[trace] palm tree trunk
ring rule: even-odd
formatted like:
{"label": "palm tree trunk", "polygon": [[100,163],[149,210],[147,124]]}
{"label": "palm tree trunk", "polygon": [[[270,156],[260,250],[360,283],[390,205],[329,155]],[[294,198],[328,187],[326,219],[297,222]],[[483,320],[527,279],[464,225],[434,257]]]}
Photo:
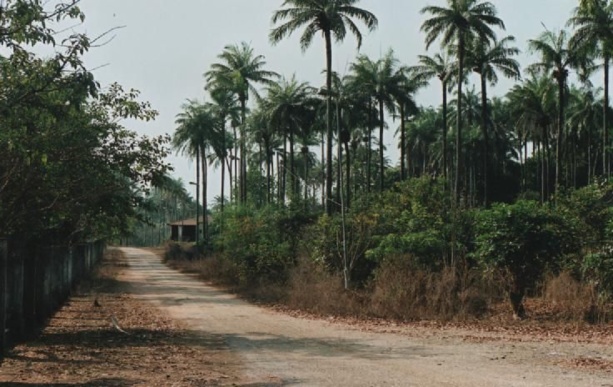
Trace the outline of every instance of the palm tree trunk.
{"label": "palm tree trunk", "polygon": [[206,151],[205,147],[202,147],[201,165],[202,171],[202,181],[203,185],[202,192],[203,220],[202,225],[202,229],[203,241],[206,241],[208,235],[207,232],[207,220],[206,222],[207,214],[207,205],[208,197],[207,199],[208,181],[208,172],[206,155]]}
{"label": "palm tree trunk", "polygon": [[282,205],[286,204],[285,203],[286,192],[287,172],[287,135],[285,135],[284,142],[283,154],[282,159],[282,183],[280,189],[280,200]]}
{"label": "palm tree trunk", "polygon": [[442,131],[443,153],[443,177],[445,181],[445,187],[447,187],[448,167],[448,159],[447,132],[448,128],[447,117],[447,86],[446,81],[442,81],[443,103],[442,107],[443,111],[443,126]]}
{"label": "palm tree trunk", "polygon": [[401,145],[400,143],[401,153],[400,159],[401,161],[401,179],[403,182],[406,178],[406,162],[405,164],[406,155],[405,130],[405,113],[404,104],[400,101],[400,119]]}
{"label": "palm tree trunk", "polygon": [[200,198],[200,151],[198,148],[196,151],[196,230],[195,241],[197,246],[199,242],[199,228],[200,208],[199,204]]}
{"label": "palm tree trunk", "polygon": [[231,155],[232,157],[232,152],[230,152],[230,157],[227,157],[225,161],[226,167],[228,171],[230,193],[229,198],[230,196],[230,203],[232,203],[234,193],[234,189],[233,187],[234,183],[233,176],[232,160]]}
{"label": "palm tree trunk", "polygon": [[322,181],[321,192],[321,204],[325,209],[325,198],[326,194],[325,185],[325,153],[325,136],[326,134],[322,132],[321,137],[321,165],[322,171],[324,175],[324,181]]}
{"label": "palm tree trunk", "polygon": [[246,153],[245,149],[246,133],[246,96],[242,95],[240,98],[241,110],[240,147],[240,176],[239,180],[240,190],[240,203],[245,205],[247,198],[247,191],[246,182],[247,178],[246,173]]}
{"label": "palm tree trunk", "polygon": [[345,142],[346,164],[346,203],[345,203],[347,208],[350,208],[351,204],[351,156],[349,146],[349,142]]}
{"label": "palm tree trunk", "polygon": [[559,186],[561,183],[560,178],[561,174],[562,150],[562,141],[564,126],[564,77],[562,73],[560,73],[558,81],[558,98],[559,102],[558,119],[558,131],[556,141],[556,164],[555,177],[554,196],[558,193]]}
{"label": "palm tree trunk", "polygon": [[458,69],[458,89],[457,108],[456,151],[456,165],[454,189],[454,199],[456,203],[459,203],[461,192],[461,186],[463,167],[462,150],[461,152],[462,142],[462,88],[464,68],[464,56],[465,46],[464,37],[460,32],[458,39],[458,60],[459,64]]}
{"label": "palm tree trunk", "polygon": [[610,172],[609,153],[608,148],[609,144],[608,133],[608,120],[607,113],[608,115],[609,97],[609,57],[605,55],[604,62],[604,95],[603,118],[603,176],[610,177]]}
{"label": "palm tree trunk", "polygon": [[225,190],[225,169],[226,147],[226,136],[225,123],[225,119],[226,118],[222,117],[222,129],[221,127],[222,133],[222,152],[220,156],[222,156],[221,161],[220,159],[221,165],[221,214],[223,215],[224,210]]}
{"label": "palm tree trunk", "polygon": [[483,153],[483,203],[486,208],[488,207],[488,200],[489,196],[488,183],[489,155],[489,140],[487,124],[487,88],[486,79],[483,73],[481,73],[481,88],[482,118],[482,131],[484,140]]}
{"label": "palm tree trunk", "polygon": [[271,204],[271,165],[272,159],[271,161],[270,146],[269,141],[265,141],[266,163],[266,170],[267,192],[267,204]]}
{"label": "palm tree trunk", "polygon": [[306,147],[307,141],[308,140],[304,139],[303,144],[304,144],[302,150],[304,161],[304,198],[305,212],[307,208],[308,192],[308,172],[309,150],[307,146]]}
{"label": "palm tree trunk", "polygon": [[372,180],[372,137],[371,133],[372,125],[372,119],[373,107],[372,98],[369,97],[368,125],[367,132],[368,151],[367,156],[367,192],[370,193],[371,186]]}
{"label": "palm tree trunk", "polygon": [[384,145],[383,141],[384,129],[384,105],[381,97],[379,100],[379,117],[380,121],[379,140],[380,178],[379,191],[383,193],[384,185]]}
{"label": "palm tree trunk", "polygon": [[290,171],[291,193],[292,200],[297,196],[297,183],[295,167],[294,152],[294,134],[292,129],[290,126],[289,131],[289,139]]}
{"label": "palm tree trunk", "polygon": [[333,139],[332,132],[332,113],[331,109],[332,75],[332,48],[331,31],[327,28],[324,32],[326,53],[326,85],[327,89],[326,104],[326,129],[327,133],[326,166],[326,211],[328,215],[332,215],[333,204],[332,197],[332,175],[333,171],[332,160],[332,143]]}
{"label": "palm tree trunk", "polygon": [[240,202],[239,176],[238,170],[239,154],[239,149],[237,139],[237,130],[236,126],[233,126],[233,131],[235,143],[234,146],[234,189],[233,187],[234,193],[233,200],[236,202]]}
{"label": "palm tree trunk", "polygon": [[587,154],[588,162],[587,179],[588,185],[590,185],[592,181],[592,163],[591,136],[591,128],[587,128]]}

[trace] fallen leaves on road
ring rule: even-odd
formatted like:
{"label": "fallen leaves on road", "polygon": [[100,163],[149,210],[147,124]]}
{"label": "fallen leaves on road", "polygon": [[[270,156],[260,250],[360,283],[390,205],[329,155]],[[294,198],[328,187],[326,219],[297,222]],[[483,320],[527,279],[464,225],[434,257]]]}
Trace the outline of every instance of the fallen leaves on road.
{"label": "fallen leaves on road", "polygon": [[231,385],[237,378],[238,362],[226,347],[223,338],[186,330],[153,307],[126,294],[122,284],[115,280],[117,273],[125,265],[118,250],[113,250],[100,271],[100,276],[78,292],[54,317],[36,340],[18,346],[12,350],[0,368],[0,385],[47,385],[112,386],[200,386]]}

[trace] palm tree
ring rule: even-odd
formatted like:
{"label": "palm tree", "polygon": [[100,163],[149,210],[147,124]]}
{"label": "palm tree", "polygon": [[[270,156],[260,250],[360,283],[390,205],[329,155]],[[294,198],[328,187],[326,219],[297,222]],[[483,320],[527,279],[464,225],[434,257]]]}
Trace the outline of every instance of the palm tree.
{"label": "palm tree", "polygon": [[383,192],[384,184],[384,146],[383,139],[385,124],[385,110],[394,113],[396,108],[396,101],[401,100],[405,101],[407,97],[403,88],[407,83],[405,75],[406,68],[399,67],[399,63],[394,55],[393,50],[389,50],[387,54],[382,58],[376,61],[371,60],[367,55],[359,55],[356,62],[351,65],[351,73],[348,77],[350,83],[355,84],[354,89],[362,89],[364,93],[371,95],[377,101],[379,109],[379,144],[380,180],[379,189]]}
{"label": "palm tree", "polygon": [[254,87],[254,83],[269,84],[279,75],[274,72],[264,70],[266,63],[263,56],[254,54],[253,48],[248,45],[245,41],[238,45],[230,45],[225,47],[222,53],[218,57],[221,61],[212,65],[209,71],[205,75],[209,87],[226,89],[231,91],[237,96],[241,109],[240,144],[240,161],[241,165],[239,182],[240,200],[244,204],[247,198],[246,169],[247,164],[245,148],[245,131],[247,104],[250,92],[257,95],[257,91]]}
{"label": "palm tree", "polygon": [[410,70],[416,78],[425,81],[435,77],[440,80],[442,88],[442,137],[442,158],[443,178],[447,180],[448,168],[447,132],[448,128],[447,117],[448,113],[447,108],[447,100],[448,84],[452,75],[452,64],[449,60],[447,55],[443,53],[439,53],[432,57],[424,55],[419,55],[419,64],[410,68]]}
{"label": "palm tree", "polygon": [[[570,93],[568,118],[569,126],[573,131],[575,135],[575,140],[585,146],[585,155],[587,162],[587,184],[591,183],[594,175],[596,163],[598,156],[594,156],[592,150],[594,143],[593,132],[601,126],[605,120],[601,117],[604,113],[603,109],[602,88],[584,87],[580,89],[573,88]],[[572,144],[575,146],[580,144]]]}
{"label": "palm tree", "polygon": [[562,149],[563,134],[565,122],[564,118],[565,96],[566,84],[570,69],[586,66],[587,59],[583,53],[574,47],[570,46],[567,32],[563,30],[557,33],[547,30],[536,39],[529,40],[529,47],[531,51],[539,53],[541,57],[540,61],[529,66],[529,71],[534,73],[540,71],[547,73],[552,70],[552,76],[556,80],[558,87],[558,125],[556,137],[556,150],[555,193],[559,187],[561,173]]}
{"label": "palm tree", "polygon": [[[273,29],[270,34],[270,40],[274,45],[301,28],[305,28],[300,40],[302,51],[308,49],[317,33],[321,32],[325,40],[326,58],[326,90],[332,90],[332,40],[333,36],[338,42],[344,40],[348,29],[357,39],[358,49],[361,45],[362,35],[353,19],[363,22],[371,32],[378,26],[378,21],[374,14],[354,6],[359,0],[285,0],[281,9],[273,13],[272,23],[284,22],[279,26]],[[332,96],[329,92],[326,97],[326,122],[327,144],[326,153],[327,157],[326,168],[326,210],[328,214],[332,214],[332,119],[331,100]]]}
{"label": "palm tree", "polygon": [[458,62],[457,91],[458,95],[457,104],[456,153],[456,168],[454,189],[456,201],[459,199],[463,168],[461,149],[462,139],[462,119],[461,115],[462,109],[462,84],[464,80],[464,63],[466,51],[466,44],[472,36],[477,35],[483,42],[497,39],[491,26],[497,26],[503,29],[505,28],[504,22],[496,16],[497,12],[495,6],[489,2],[480,2],[476,0],[447,0],[447,8],[436,6],[426,6],[421,10],[421,14],[429,14],[433,17],[426,20],[421,26],[421,30],[426,33],[426,49],[437,39],[441,37],[441,42],[444,47],[448,47],[455,42],[457,46],[457,56]]}
{"label": "palm tree", "polygon": [[483,203],[487,208],[489,195],[488,184],[488,170],[490,167],[488,121],[487,92],[487,83],[493,86],[498,82],[497,70],[505,76],[517,80],[520,78],[520,64],[512,57],[519,54],[519,49],[507,45],[515,41],[514,36],[509,36],[497,41],[482,41],[477,38],[470,41],[469,49],[467,55],[467,60],[473,71],[479,74],[481,89],[481,127],[483,138]]}
{"label": "palm tree", "polygon": [[569,25],[577,28],[570,42],[571,47],[580,47],[584,49],[603,60],[604,80],[604,100],[602,118],[603,122],[602,157],[603,175],[610,176],[610,167],[608,147],[609,142],[608,135],[608,119],[607,111],[609,104],[609,70],[611,58],[613,51],[613,4],[608,1],[596,0],[582,0],[579,6],[574,10],[574,14],[568,22]]}
{"label": "palm tree", "polygon": [[[196,196],[200,198],[200,170],[202,173],[202,197],[203,215],[205,220],[203,223],[203,237],[207,238],[207,223],[206,219],[207,211],[207,188],[208,182],[207,178],[208,174],[207,165],[207,152],[218,139],[220,125],[219,121],[206,106],[194,100],[188,100],[182,107],[182,112],[177,115],[176,120],[177,127],[172,139],[172,145],[178,151],[190,157],[196,157],[196,175],[197,179],[196,184],[197,189]],[[196,242],[198,242],[199,234],[199,210],[197,207],[196,222]]]}
{"label": "palm tree", "polygon": [[400,154],[401,180],[405,180],[407,176],[408,157],[405,126],[408,118],[418,113],[418,108],[414,98],[415,93],[421,88],[427,86],[428,82],[417,76],[405,66],[397,70],[397,74],[400,78],[400,82],[398,86],[398,93],[394,96],[396,104],[398,108],[400,119],[400,141],[399,146],[401,151]]}
{"label": "palm tree", "polygon": [[311,107],[310,101],[314,95],[314,89],[306,83],[299,83],[294,76],[290,80],[282,78],[280,82],[271,84],[267,89],[267,96],[263,104],[272,125],[281,129],[285,136],[289,142],[289,159],[290,169],[291,191],[292,197],[296,196],[297,183],[295,165],[295,155],[294,153],[295,135],[305,130],[304,128],[310,125],[308,112]]}
{"label": "palm tree", "polygon": [[226,123],[228,119],[236,121],[239,114],[239,106],[236,97],[232,91],[222,88],[214,88],[209,91],[213,102],[209,105],[209,109],[219,118],[220,128],[220,139],[213,144],[213,149],[217,160],[221,168],[221,186],[220,209],[221,213],[224,213],[225,195],[225,170],[226,164],[231,172],[230,164],[227,164],[229,154],[227,149],[231,149],[233,141],[228,138],[228,134],[226,130]]}
{"label": "palm tree", "polygon": [[[528,144],[530,140],[540,155],[541,169],[540,181],[541,201],[543,202],[549,198],[549,148],[550,128],[555,121],[555,84],[551,77],[532,74],[530,78],[525,80],[522,84],[514,86],[507,96],[518,120],[515,124],[517,129],[524,133],[517,136],[523,138],[524,154],[524,165],[528,158]],[[526,185],[524,170],[524,185]]]}

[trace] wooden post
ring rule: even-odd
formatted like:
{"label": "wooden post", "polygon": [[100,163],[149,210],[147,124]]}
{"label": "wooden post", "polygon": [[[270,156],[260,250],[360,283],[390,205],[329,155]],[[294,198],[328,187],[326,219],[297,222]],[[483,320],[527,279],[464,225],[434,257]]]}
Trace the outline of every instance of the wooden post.
{"label": "wooden post", "polygon": [[7,292],[7,270],[8,250],[7,239],[0,239],[0,363],[6,354],[6,326]]}

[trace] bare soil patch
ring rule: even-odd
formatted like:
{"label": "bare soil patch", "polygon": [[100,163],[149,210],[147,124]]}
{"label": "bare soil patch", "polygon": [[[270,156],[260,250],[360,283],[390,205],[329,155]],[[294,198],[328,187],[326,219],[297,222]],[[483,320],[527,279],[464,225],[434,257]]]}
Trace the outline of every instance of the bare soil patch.
{"label": "bare soil patch", "polygon": [[127,264],[120,250],[110,250],[94,278],[82,285],[64,307],[50,320],[48,325],[37,339],[14,348],[0,367],[0,386],[43,386],[197,386],[232,385],[237,379],[239,363],[235,356],[229,352],[223,340],[205,333],[190,331],[147,302],[131,296],[129,286],[117,279]]}

